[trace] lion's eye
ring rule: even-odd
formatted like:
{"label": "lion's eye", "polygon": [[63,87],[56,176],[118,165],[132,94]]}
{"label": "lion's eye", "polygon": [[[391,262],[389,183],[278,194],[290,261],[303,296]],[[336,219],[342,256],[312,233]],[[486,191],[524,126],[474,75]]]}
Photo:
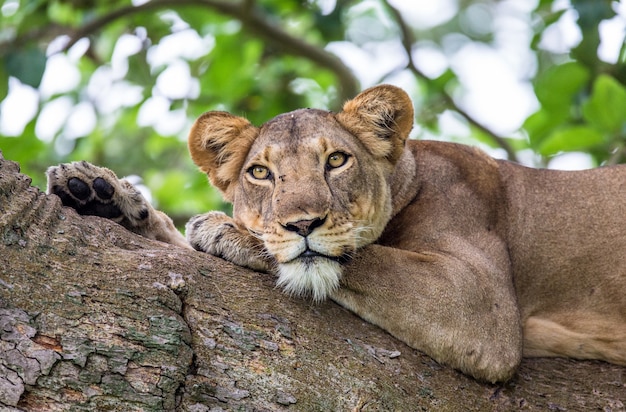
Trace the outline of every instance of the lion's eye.
{"label": "lion's eye", "polygon": [[270,172],[268,168],[264,166],[256,165],[251,167],[248,171],[251,176],[256,179],[261,180],[268,179],[270,175]]}
{"label": "lion's eye", "polygon": [[335,152],[331,154],[330,155],[327,160],[327,166],[330,168],[338,168],[344,165],[348,159],[348,155],[344,153],[340,152]]}

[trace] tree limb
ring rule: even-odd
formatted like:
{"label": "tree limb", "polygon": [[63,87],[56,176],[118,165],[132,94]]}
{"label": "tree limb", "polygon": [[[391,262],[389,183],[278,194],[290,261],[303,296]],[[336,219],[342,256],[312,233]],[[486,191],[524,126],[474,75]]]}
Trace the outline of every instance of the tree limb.
{"label": "tree limb", "polygon": [[274,287],[274,277],[240,268],[215,257],[143,238],[108,220],[76,214],[74,210],[62,206],[59,197],[40,193],[14,162],[4,160],[0,155],[0,409],[9,411],[124,410],[165,411],[218,410],[279,410],[328,411],[366,410],[371,411],[409,410],[466,411],[503,410],[622,410],[626,368],[601,362],[548,359],[525,359],[517,375],[507,384],[486,385],[439,364],[329,301],[321,304],[290,298]]}
{"label": "tree limb", "polygon": [[168,8],[176,8],[190,6],[204,6],[241,21],[245,30],[257,35],[270,42],[283,53],[305,58],[335,74],[337,80],[340,103],[355,96],[361,89],[358,81],[352,72],[338,57],[322,48],[318,47],[289,34],[277,25],[272,23],[253,6],[253,2],[248,0],[242,1],[190,0],[154,0],[138,6],[130,6],[117,9],[86,24],[72,33],[71,38],[65,48],[66,51],[80,39],[88,36],[98,31],[115,20],[134,14]]}

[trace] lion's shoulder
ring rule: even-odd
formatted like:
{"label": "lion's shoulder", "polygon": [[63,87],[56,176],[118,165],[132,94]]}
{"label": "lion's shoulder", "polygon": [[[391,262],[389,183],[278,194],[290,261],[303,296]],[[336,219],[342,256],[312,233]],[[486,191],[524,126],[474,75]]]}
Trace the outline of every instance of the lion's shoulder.
{"label": "lion's shoulder", "polygon": [[418,179],[435,186],[442,190],[446,190],[455,185],[463,185],[484,199],[501,195],[505,183],[502,178],[501,169],[502,161],[496,160],[481,149],[471,146],[448,142],[424,140],[407,142],[407,148],[413,155],[416,161],[418,170]]}
{"label": "lion's shoulder", "polygon": [[431,140],[409,140],[406,147],[413,153],[416,158],[425,162],[439,159],[443,164],[447,163],[459,169],[467,169],[471,168],[480,170],[487,169],[490,171],[498,167],[498,161],[484,151],[477,147],[456,143]]}

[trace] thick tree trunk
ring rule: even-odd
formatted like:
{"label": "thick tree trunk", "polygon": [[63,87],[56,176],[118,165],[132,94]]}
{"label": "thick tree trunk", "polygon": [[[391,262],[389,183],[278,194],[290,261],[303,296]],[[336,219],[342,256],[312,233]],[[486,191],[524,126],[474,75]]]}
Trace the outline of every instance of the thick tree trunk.
{"label": "thick tree trunk", "polygon": [[555,359],[525,360],[516,378],[504,385],[485,385],[440,365],[331,302],[317,305],[285,296],[273,286],[273,277],[242,269],[211,256],[144,239],[105,219],[81,216],[61,205],[59,199],[31,187],[29,178],[20,174],[16,164],[0,158],[0,409],[38,411],[77,410],[158,411],[261,410],[336,411],[497,410],[588,410],[623,411],[626,400],[626,368],[599,362],[580,362]]}

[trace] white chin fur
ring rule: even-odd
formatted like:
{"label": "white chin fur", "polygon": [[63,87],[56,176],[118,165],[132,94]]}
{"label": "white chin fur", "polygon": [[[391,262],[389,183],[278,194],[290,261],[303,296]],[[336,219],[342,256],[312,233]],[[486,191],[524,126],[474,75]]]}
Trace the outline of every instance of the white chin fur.
{"label": "white chin fur", "polygon": [[313,300],[318,302],[324,300],[339,287],[341,275],[341,266],[338,262],[325,258],[317,257],[310,259],[297,259],[288,263],[279,264],[277,286],[281,287],[287,294],[295,296],[311,296]]}

